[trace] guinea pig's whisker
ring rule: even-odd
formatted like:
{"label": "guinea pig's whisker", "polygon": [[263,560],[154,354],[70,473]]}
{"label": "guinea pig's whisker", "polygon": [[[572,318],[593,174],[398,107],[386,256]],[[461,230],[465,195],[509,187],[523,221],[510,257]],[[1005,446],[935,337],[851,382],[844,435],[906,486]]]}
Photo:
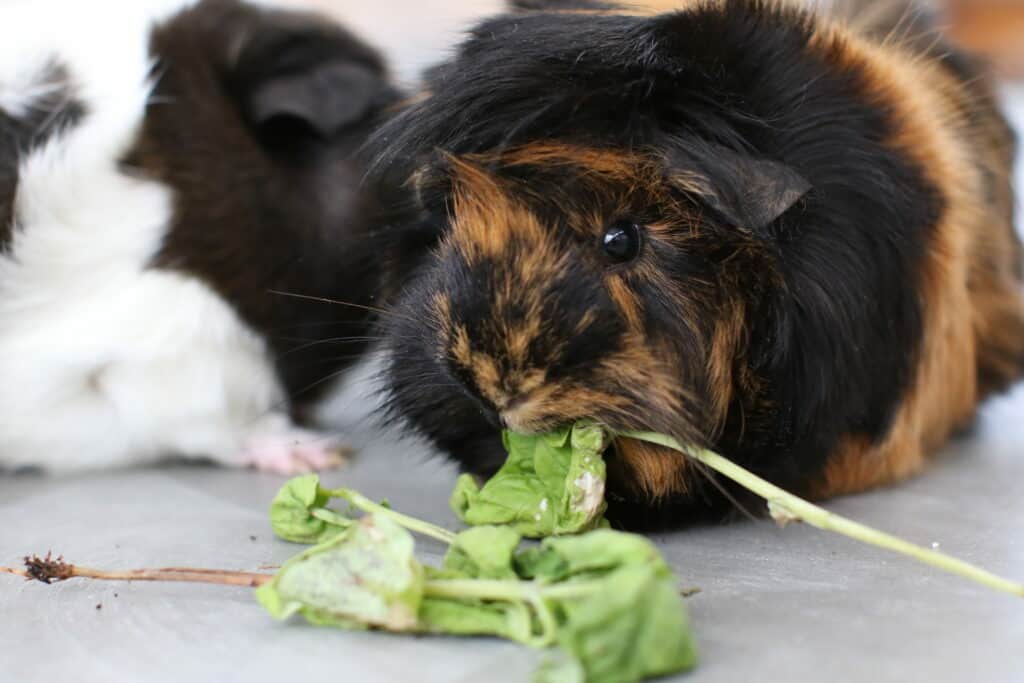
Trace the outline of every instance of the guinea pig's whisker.
{"label": "guinea pig's whisker", "polygon": [[347,326],[362,330],[366,325],[365,320],[332,320],[330,321],[323,321],[314,323],[305,321],[298,323],[276,326],[267,328],[268,332],[272,333],[293,330],[320,328],[327,328],[337,326]]}
{"label": "guinea pig's whisker", "polygon": [[330,298],[307,295],[276,290],[268,290],[269,293],[276,295],[329,304],[349,307],[376,313],[386,317],[400,318],[412,322],[418,322],[411,317],[399,314],[389,310],[378,307],[363,305]]}
{"label": "guinea pig's whisker", "polygon": [[306,342],[299,345],[277,355],[278,360],[292,355],[311,348],[328,344],[339,344],[363,342],[376,342],[383,341],[387,338],[382,337],[368,336],[350,336],[348,337],[336,337],[324,339],[313,340],[293,338],[279,338],[283,341],[298,342]]}
{"label": "guinea pig's whisker", "polygon": [[745,517],[750,521],[756,523],[761,521],[760,517],[754,514],[733,495],[726,488],[718,479],[714,472],[704,464],[691,459],[690,464],[694,467],[696,472],[701,475],[731,504]]}
{"label": "guinea pig's whisker", "polygon": [[[311,359],[303,363],[292,364],[291,367],[298,369],[306,369],[313,368],[324,365],[333,365],[337,361],[344,361],[357,360],[363,357],[363,353],[352,353],[350,354],[339,354],[327,357]],[[346,372],[351,368],[345,368],[339,372]]]}

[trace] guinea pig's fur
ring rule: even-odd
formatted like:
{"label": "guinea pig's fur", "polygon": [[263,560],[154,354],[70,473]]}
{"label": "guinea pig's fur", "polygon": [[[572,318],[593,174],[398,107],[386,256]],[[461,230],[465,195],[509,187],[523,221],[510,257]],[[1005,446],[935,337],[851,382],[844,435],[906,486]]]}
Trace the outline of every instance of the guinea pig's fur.
{"label": "guinea pig's fur", "polygon": [[[980,67],[937,40],[900,40],[873,26],[858,31],[824,15],[766,0],[704,0],[655,17],[585,5],[575,11],[513,13],[482,22],[430,82],[429,95],[384,126],[379,135],[381,168],[403,168],[437,227],[437,252],[406,286],[389,324],[391,407],[471,471],[488,475],[503,461],[499,427],[536,432],[580,418],[595,418],[616,429],[654,430],[711,449],[798,493],[819,498],[881,485],[914,474],[950,435],[970,422],[979,402],[1024,374],[1024,292],[1010,178],[1015,142]],[[670,450],[620,438],[609,452],[609,513],[631,526],[674,524],[726,513],[739,493]],[[629,233],[637,223],[642,245],[635,259],[615,264],[602,249],[602,240]]]}
{"label": "guinea pig's fur", "polygon": [[[298,429],[292,417],[320,383],[363,351],[384,262],[372,234],[386,222],[384,189],[360,186],[365,170],[355,154],[376,122],[397,99],[380,55],[342,28],[315,16],[256,7],[233,0],[110,2],[14,0],[0,7],[0,467],[39,466],[58,471],[133,463],[176,454],[289,471],[332,464],[342,445],[336,438]],[[352,305],[332,305],[287,294],[342,300]]]}

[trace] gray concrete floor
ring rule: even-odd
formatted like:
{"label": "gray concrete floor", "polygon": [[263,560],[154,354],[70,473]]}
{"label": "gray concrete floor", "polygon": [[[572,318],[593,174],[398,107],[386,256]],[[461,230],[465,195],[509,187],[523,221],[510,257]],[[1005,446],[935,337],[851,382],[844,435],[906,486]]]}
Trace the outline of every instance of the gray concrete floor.
{"label": "gray concrete floor", "polygon": [[[1024,604],[939,572],[824,532],[796,526],[781,530],[766,522],[746,522],[654,537],[684,583],[702,589],[688,601],[703,660],[694,681],[867,681],[1024,682]],[[70,582],[50,587],[0,577],[0,683],[71,680],[89,683],[208,681],[280,682],[290,680],[463,682],[528,680],[538,655],[516,645],[485,639],[418,638],[336,631],[270,621],[247,590],[176,584],[109,584]],[[79,563],[100,567],[183,565],[252,569],[286,560],[297,548],[274,539],[267,526],[266,506],[283,479],[268,475],[198,466],[171,466],[60,479],[0,476],[0,564],[16,564],[22,554],[54,550]],[[950,446],[928,474],[895,488],[831,502],[830,509],[921,543],[930,544],[1008,576],[1024,580],[1024,388],[987,406],[975,434]],[[400,443],[361,427],[351,392],[338,410],[365,448],[351,468],[326,475],[327,483],[353,486],[411,513],[454,528],[455,520],[445,505],[455,472],[415,444]],[[424,560],[436,560],[442,548],[425,541],[421,548]],[[1024,121],[1024,89],[1010,96],[1014,109]]]}

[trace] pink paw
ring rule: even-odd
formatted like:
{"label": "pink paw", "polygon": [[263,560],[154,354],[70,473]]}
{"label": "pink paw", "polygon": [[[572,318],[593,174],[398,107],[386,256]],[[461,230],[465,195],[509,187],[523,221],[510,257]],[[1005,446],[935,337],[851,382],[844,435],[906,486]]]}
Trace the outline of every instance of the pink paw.
{"label": "pink paw", "polygon": [[343,445],[338,438],[293,427],[285,429],[254,434],[245,442],[241,458],[242,464],[264,471],[285,475],[293,475],[334,468],[344,465],[351,450]]}

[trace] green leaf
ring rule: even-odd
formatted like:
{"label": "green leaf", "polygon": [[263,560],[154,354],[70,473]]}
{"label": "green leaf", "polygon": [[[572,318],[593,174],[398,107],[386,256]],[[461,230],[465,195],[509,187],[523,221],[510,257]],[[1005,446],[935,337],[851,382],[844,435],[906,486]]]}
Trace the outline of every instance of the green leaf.
{"label": "green leaf", "polygon": [[313,544],[319,543],[336,534],[352,522],[334,514],[335,521],[330,523],[313,515],[314,511],[325,507],[330,498],[329,494],[320,487],[319,477],[315,474],[309,474],[291,479],[279,490],[270,507],[270,521],[275,534],[285,540],[298,543]]}
{"label": "green leaf", "polygon": [[424,598],[418,614],[419,624],[417,629],[431,633],[458,635],[490,635],[525,643],[529,642],[532,635],[532,622],[530,613],[525,604],[518,603],[485,602],[478,600],[460,600],[448,598],[428,597]]}
{"label": "green leaf", "polygon": [[464,522],[471,525],[510,525],[524,536],[534,537],[576,533],[600,526],[605,508],[604,493],[606,470],[602,454],[608,440],[605,430],[597,424],[581,422],[570,428],[539,435],[527,435],[505,432],[502,438],[509,456],[501,469],[481,489],[469,475],[460,476],[451,498],[451,507]]}
{"label": "green leaf", "polygon": [[563,652],[560,652],[543,661],[534,676],[534,683],[586,683],[585,672],[579,660],[574,658]]}
{"label": "green leaf", "polygon": [[677,589],[674,576],[651,542],[640,536],[607,530],[596,530],[580,536],[544,539],[540,547],[518,553],[515,563],[521,575],[541,580],[548,586],[545,597],[558,614],[557,642],[581,664],[588,682],[626,682],[691,669],[696,663],[695,649],[689,627],[685,605]]}
{"label": "green leaf", "polygon": [[623,566],[652,564],[669,571],[653,543],[643,536],[606,529],[599,529],[579,536],[550,538],[542,542],[529,566],[523,564],[527,555],[523,553],[524,558],[520,560],[523,572],[528,572],[531,577],[538,576],[551,581],[563,580],[569,576],[586,573],[607,572]]}
{"label": "green leaf", "polygon": [[696,651],[689,628],[687,613],[671,574],[654,564],[623,566],[601,579],[604,589],[594,595],[561,601],[559,608],[561,615],[557,638],[558,643],[581,663],[587,683],[620,683],[665,675],[691,669],[696,665]]}
{"label": "green leaf", "polygon": [[257,598],[273,616],[282,620],[298,612],[313,624],[351,628],[377,627],[393,631],[414,630],[417,625],[417,614],[423,597],[424,569],[414,557],[412,535],[390,519],[369,514],[339,535],[302,553],[285,564],[270,582],[257,589]]}
{"label": "green leaf", "polygon": [[467,578],[498,579],[518,579],[513,566],[513,555],[521,539],[520,534],[510,527],[480,526],[459,533],[444,558],[443,567]]}

